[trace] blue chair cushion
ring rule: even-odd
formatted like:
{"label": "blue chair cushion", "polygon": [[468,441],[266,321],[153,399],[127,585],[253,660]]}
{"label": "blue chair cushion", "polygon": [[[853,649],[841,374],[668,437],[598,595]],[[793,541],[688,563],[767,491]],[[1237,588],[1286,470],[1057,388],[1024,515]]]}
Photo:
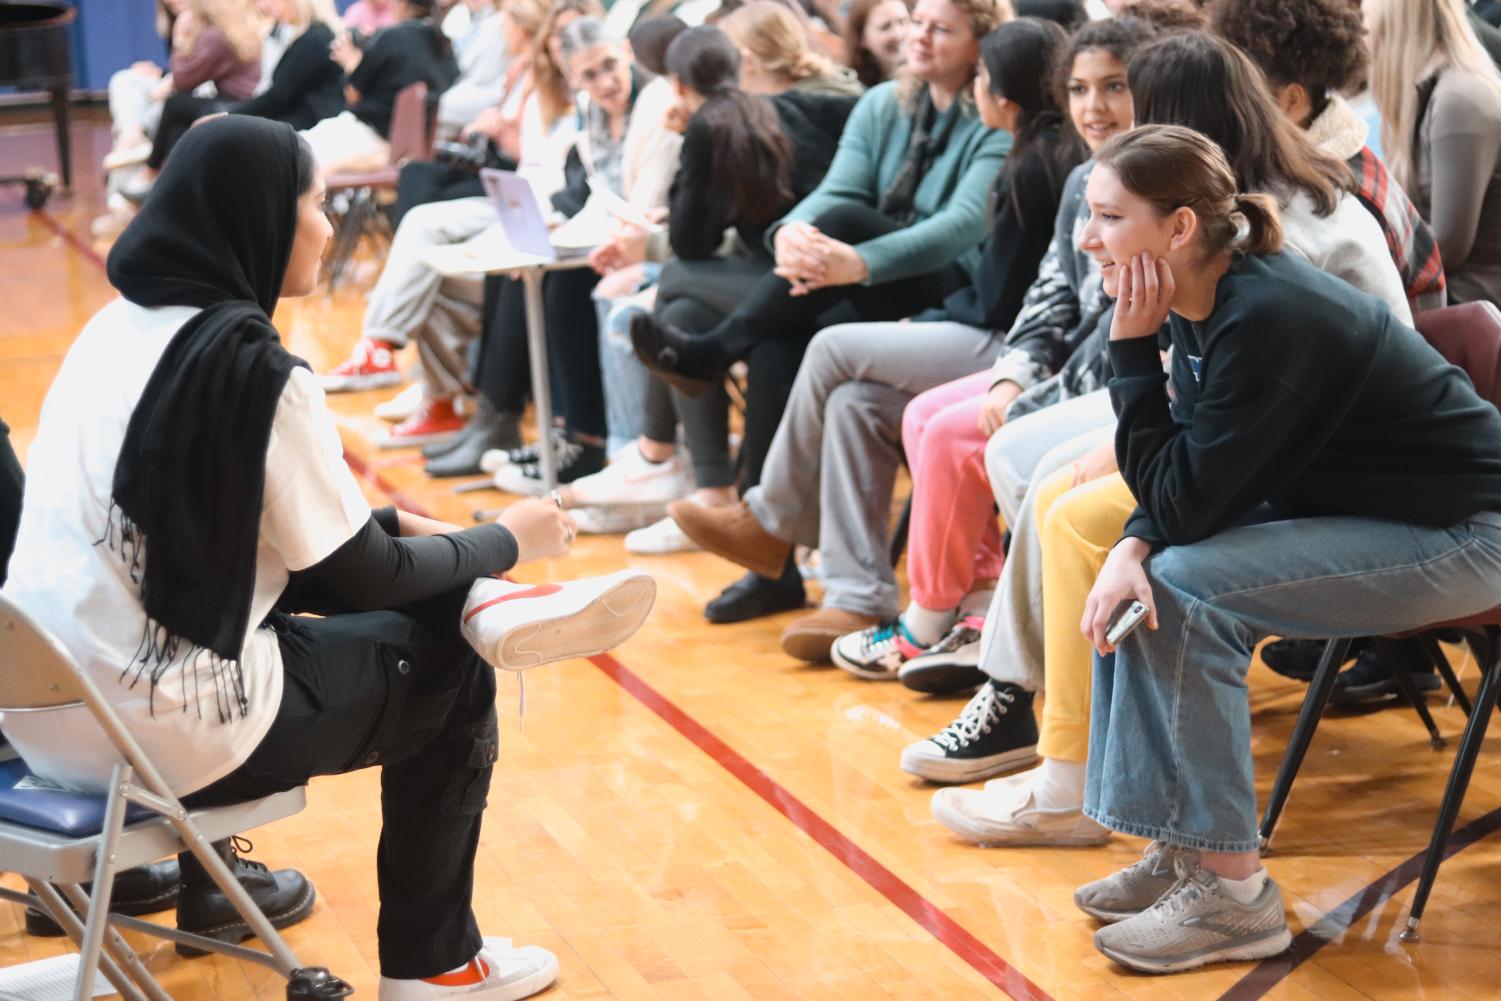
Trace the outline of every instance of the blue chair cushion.
{"label": "blue chair cushion", "polygon": [[[102,829],[106,800],[104,796],[59,790],[47,785],[40,785],[20,758],[0,762],[0,820],[71,837],[86,837],[98,835]],[[148,809],[131,804],[127,808],[125,821],[127,825],[152,818],[155,814]]]}

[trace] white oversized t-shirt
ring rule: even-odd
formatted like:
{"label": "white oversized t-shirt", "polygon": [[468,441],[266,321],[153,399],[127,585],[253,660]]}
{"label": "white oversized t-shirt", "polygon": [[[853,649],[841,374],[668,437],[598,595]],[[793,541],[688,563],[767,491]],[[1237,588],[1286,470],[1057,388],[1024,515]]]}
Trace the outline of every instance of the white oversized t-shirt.
{"label": "white oversized t-shirt", "polygon": [[[287,585],[289,572],[313,566],[355,535],[370,517],[370,509],[344,462],[338,433],[315,378],[304,368],[295,369],[279,401],[269,441],[249,634],[240,661],[248,707],[242,718],[238,706],[223,720],[207,652],[167,670],[152,693],[148,672],[131,683],[146,621],[139,589],[117,547],[99,543],[106,535],[114,470],[130,415],[169,340],[198,310],[186,307],[144,308],[120,299],[97,312],[73,344],[47,396],[37,436],[29,452],[22,518],[4,592],[56,636],[90,675],[171,787],[181,796],[204,787],[240,766],[263,738],[277,715],[282,692],[282,664],[276,635],[258,628]],[[5,715],[2,728],[35,774],[65,786],[90,791],[103,790],[118,756],[86,709]]]}

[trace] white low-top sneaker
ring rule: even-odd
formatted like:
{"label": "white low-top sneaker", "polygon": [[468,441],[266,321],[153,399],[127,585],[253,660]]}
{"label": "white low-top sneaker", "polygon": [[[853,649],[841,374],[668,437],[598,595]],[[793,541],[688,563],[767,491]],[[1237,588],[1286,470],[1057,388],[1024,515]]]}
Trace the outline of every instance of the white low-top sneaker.
{"label": "white low-top sneaker", "polygon": [[520,671],[562,660],[590,656],[610,650],[631,637],[643,623],[654,604],[657,583],[648,573],[628,570],[604,576],[557,583],[530,585],[489,577],[478,579],[470,589],[461,621],[462,634],[487,662],[498,669]]}
{"label": "white low-top sneaker", "polygon": [[375,416],[390,423],[400,423],[416,412],[426,395],[426,389],[420,381],[415,381],[396,396],[375,406],[374,411]]}
{"label": "white low-top sneaker", "polygon": [[931,804],[934,817],[948,829],[966,840],[985,846],[1094,846],[1109,840],[1111,831],[1084,815],[1082,808],[1044,809],[1038,806],[1030,785],[1016,785],[981,791],[957,788],[942,789],[935,793]]}
{"label": "white low-top sneaker", "polygon": [[671,517],[665,517],[649,525],[630,532],[625,536],[624,544],[627,551],[639,555],[659,555],[695,551],[701,548],[688,537]]}
{"label": "white low-top sneaker", "polygon": [[555,954],[539,946],[514,947],[509,938],[485,937],[480,951],[465,969],[435,978],[406,980],[381,977],[379,985],[378,1001],[444,1001],[449,998],[467,1001],[520,1001],[544,990],[557,980],[559,964]]}
{"label": "white low-top sneaker", "polygon": [[639,530],[665,516],[665,508],[660,504],[644,507],[626,506],[582,507],[570,509],[570,513],[575,520],[580,535],[617,535]]}
{"label": "white low-top sneaker", "polygon": [[619,451],[602,471],[575,480],[570,485],[573,502],[576,506],[664,505],[692,493],[695,486],[691,472],[680,450],[662,462],[648,462],[634,442]]}

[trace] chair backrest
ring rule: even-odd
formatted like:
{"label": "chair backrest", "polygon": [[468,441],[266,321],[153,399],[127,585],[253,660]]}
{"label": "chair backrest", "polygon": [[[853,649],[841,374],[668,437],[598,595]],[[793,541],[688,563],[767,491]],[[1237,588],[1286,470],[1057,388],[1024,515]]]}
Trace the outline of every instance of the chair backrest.
{"label": "chair backrest", "polygon": [[69,652],[44,628],[36,623],[7,596],[0,592],[0,711],[35,710],[54,708],[82,703],[84,696],[77,669]]}
{"label": "chair backrest", "polygon": [[1501,310],[1487,300],[1423,311],[1416,316],[1416,328],[1449,362],[1465,370],[1481,397],[1501,408]]}
{"label": "chair backrest", "polygon": [[428,87],[423,81],[417,81],[399,91],[394,100],[389,137],[390,163],[397,167],[407,162],[431,159],[433,154],[433,137],[427,105]]}

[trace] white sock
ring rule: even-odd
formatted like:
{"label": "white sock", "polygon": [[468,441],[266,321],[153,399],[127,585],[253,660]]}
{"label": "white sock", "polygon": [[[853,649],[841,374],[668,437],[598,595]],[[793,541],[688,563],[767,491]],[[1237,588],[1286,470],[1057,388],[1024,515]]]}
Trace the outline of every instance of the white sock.
{"label": "white sock", "polygon": [[1085,787],[1085,763],[1049,758],[1044,758],[1037,770],[1032,786],[1035,802],[1039,808],[1057,810],[1082,809]]}
{"label": "white sock", "polygon": [[972,591],[963,598],[958,609],[958,616],[973,615],[985,616],[994,598],[995,588],[991,587],[984,590]]}
{"label": "white sock", "polygon": [[1233,880],[1223,876],[1217,876],[1220,886],[1227,895],[1240,904],[1249,905],[1260,895],[1269,877],[1264,867],[1258,867],[1256,872],[1242,880]]}
{"label": "white sock", "polygon": [[936,611],[924,608],[912,602],[902,614],[902,622],[919,646],[929,647],[940,641],[953,625],[956,619],[956,613],[954,609]]}

